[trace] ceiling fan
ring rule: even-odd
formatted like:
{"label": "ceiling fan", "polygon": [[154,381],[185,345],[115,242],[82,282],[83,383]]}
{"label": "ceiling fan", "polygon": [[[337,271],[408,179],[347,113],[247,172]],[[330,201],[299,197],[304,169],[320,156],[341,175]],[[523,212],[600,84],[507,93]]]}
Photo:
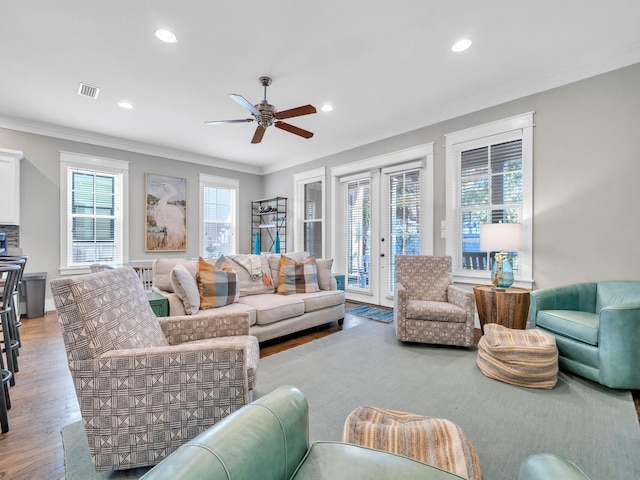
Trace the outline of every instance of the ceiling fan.
{"label": "ceiling fan", "polygon": [[260,143],[268,126],[273,126],[308,139],[312,137],[313,133],[279,120],[316,113],[316,108],[310,104],[278,112],[275,107],[267,102],[266,95],[267,87],[273,82],[270,77],[263,76],[258,79],[264,88],[264,98],[259,104],[253,105],[241,95],[235,94],[228,95],[252,114],[253,118],[233,120],[211,121],[204,122],[209,125],[250,122],[256,121],[258,125],[252,139],[251,143]]}

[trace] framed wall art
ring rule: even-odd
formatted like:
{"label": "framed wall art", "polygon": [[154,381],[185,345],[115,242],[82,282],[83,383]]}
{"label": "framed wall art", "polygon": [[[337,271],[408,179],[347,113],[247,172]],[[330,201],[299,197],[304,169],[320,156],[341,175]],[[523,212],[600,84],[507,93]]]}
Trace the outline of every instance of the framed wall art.
{"label": "framed wall art", "polygon": [[146,225],[145,238],[145,251],[149,252],[164,251],[186,251],[187,240],[186,221],[186,179],[147,173],[145,177],[145,193],[146,197],[145,210]]}

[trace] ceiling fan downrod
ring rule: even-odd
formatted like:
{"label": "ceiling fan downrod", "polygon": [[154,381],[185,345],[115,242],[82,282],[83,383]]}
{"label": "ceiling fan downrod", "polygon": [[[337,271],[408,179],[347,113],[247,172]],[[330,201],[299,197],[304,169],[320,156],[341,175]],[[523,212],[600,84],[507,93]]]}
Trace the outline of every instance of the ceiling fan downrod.
{"label": "ceiling fan downrod", "polygon": [[260,116],[256,118],[257,124],[261,126],[266,129],[268,127],[273,125],[274,121],[274,116],[276,112],[276,108],[272,105],[267,102],[267,88],[272,82],[272,78],[265,76],[261,76],[259,80],[264,89],[264,96],[263,101],[259,104],[255,105],[256,109],[260,112]]}

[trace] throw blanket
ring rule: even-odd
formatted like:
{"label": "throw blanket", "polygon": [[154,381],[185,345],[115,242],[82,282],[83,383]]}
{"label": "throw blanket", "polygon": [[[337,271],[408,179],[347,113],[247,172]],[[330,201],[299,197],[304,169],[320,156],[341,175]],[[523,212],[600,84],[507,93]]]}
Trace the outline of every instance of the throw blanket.
{"label": "throw blanket", "polygon": [[226,256],[235,262],[248,272],[252,280],[255,281],[262,278],[264,284],[269,285],[273,285],[270,276],[262,270],[262,263],[260,255],[250,254],[236,254]]}

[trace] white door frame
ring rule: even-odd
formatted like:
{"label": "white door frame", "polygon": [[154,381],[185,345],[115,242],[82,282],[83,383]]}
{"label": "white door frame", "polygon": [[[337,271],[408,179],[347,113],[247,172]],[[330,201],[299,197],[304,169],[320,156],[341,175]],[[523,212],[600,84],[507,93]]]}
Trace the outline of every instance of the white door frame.
{"label": "white door frame", "polygon": [[[329,255],[334,259],[333,272],[337,274],[346,274],[346,268],[344,257],[344,238],[343,215],[339,212],[345,212],[341,178],[364,172],[370,172],[377,178],[382,168],[406,162],[418,160],[422,162],[421,189],[421,254],[429,255],[433,254],[434,240],[433,236],[434,228],[433,214],[434,208],[434,197],[433,186],[434,182],[433,163],[434,159],[433,142],[336,167],[331,168],[330,173],[331,199],[331,239]],[[386,295],[373,295],[369,300],[360,296],[352,294],[347,290],[347,298],[370,302],[374,300],[382,305],[393,306],[393,298]],[[380,255],[380,229],[372,233],[371,257]],[[380,268],[370,270],[371,282],[381,288],[379,278]],[[376,218],[380,219],[381,202],[374,200],[373,211],[377,212]],[[374,194],[379,198],[379,191],[374,191],[372,183],[372,199]],[[379,220],[375,222],[379,229],[380,224]]]}

